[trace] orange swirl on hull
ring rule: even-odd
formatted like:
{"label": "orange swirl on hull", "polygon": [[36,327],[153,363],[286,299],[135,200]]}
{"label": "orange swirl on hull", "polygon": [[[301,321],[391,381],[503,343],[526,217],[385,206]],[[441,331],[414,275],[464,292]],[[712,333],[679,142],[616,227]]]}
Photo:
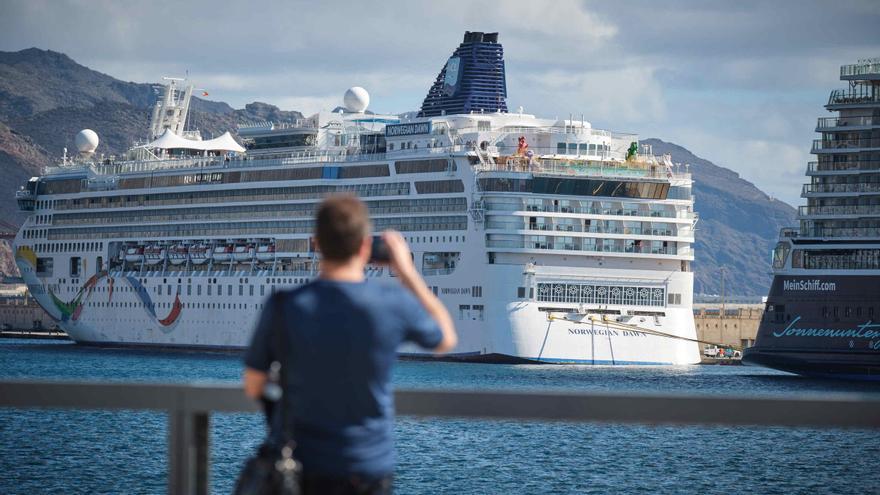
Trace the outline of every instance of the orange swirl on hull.
{"label": "orange swirl on hull", "polygon": [[166,326],[172,325],[180,315],[182,311],[182,306],[178,294],[175,298],[172,309],[166,318],[158,320],[161,325]]}

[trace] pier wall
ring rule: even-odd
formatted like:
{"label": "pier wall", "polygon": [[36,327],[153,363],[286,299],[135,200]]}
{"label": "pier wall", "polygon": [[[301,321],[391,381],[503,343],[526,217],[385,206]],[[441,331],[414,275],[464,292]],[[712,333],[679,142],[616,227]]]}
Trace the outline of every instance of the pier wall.
{"label": "pier wall", "polygon": [[700,340],[744,348],[753,346],[764,309],[764,304],[734,304],[698,303],[693,306],[697,337]]}

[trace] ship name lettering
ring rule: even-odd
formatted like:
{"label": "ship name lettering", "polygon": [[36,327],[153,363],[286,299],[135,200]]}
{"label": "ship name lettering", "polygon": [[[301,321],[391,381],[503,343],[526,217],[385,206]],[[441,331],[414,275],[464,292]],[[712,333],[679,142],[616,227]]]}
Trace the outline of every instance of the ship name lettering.
{"label": "ship name lettering", "polygon": [[569,334],[576,335],[583,335],[606,336],[618,336],[620,335],[618,331],[611,329],[606,329],[598,328],[600,329],[590,328],[573,328],[568,330]]}
{"label": "ship name lettering", "polygon": [[471,287],[458,287],[456,288],[441,288],[441,293],[445,295],[470,295]]}
{"label": "ship name lettering", "polygon": [[797,279],[793,280],[783,280],[783,290],[788,291],[836,291],[836,282],[823,282],[818,279],[810,280]]}
{"label": "ship name lettering", "polygon": [[783,330],[771,333],[775,337],[786,337],[790,336],[805,337],[859,338],[862,339],[869,339],[880,338],[880,323],[875,323],[869,321],[854,328],[844,329],[816,328],[799,328],[794,326],[802,317],[798,316]]}

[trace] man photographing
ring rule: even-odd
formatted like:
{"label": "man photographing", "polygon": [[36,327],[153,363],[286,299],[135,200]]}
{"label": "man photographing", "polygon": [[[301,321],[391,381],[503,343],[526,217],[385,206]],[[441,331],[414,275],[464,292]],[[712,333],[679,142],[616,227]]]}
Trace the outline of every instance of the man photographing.
{"label": "man photographing", "polygon": [[[277,360],[286,364],[283,400],[287,400],[296,445],[294,456],[303,464],[302,486],[304,494],[390,494],[395,461],[392,433],[394,409],[390,380],[398,346],[408,341],[442,354],[453,349],[458,341],[450,315],[438,298],[431,292],[416,269],[408,246],[399,232],[387,231],[382,235],[396,280],[366,280],[364,270],[371,257],[372,244],[371,227],[366,205],[354,196],[333,196],[321,203],[316,218],[316,245],[322,257],[318,279],[295,289],[276,293],[266,303],[245,358],[244,387],[248,397],[261,398],[271,364]],[[269,435],[281,435],[281,424],[273,424]],[[283,349],[278,347],[277,331],[283,331]]]}

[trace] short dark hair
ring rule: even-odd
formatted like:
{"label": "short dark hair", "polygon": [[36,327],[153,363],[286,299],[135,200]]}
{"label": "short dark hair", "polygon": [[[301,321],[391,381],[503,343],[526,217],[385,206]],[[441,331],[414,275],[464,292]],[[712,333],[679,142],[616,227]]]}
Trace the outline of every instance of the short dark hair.
{"label": "short dark hair", "polygon": [[319,207],[316,217],[316,238],[323,258],[335,261],[345,261],[356,255],[362,245],[364,238],[370,235],[371,231],[370,221],[367,207],[361,200],[352,195],[334,195],[326,198]]}

